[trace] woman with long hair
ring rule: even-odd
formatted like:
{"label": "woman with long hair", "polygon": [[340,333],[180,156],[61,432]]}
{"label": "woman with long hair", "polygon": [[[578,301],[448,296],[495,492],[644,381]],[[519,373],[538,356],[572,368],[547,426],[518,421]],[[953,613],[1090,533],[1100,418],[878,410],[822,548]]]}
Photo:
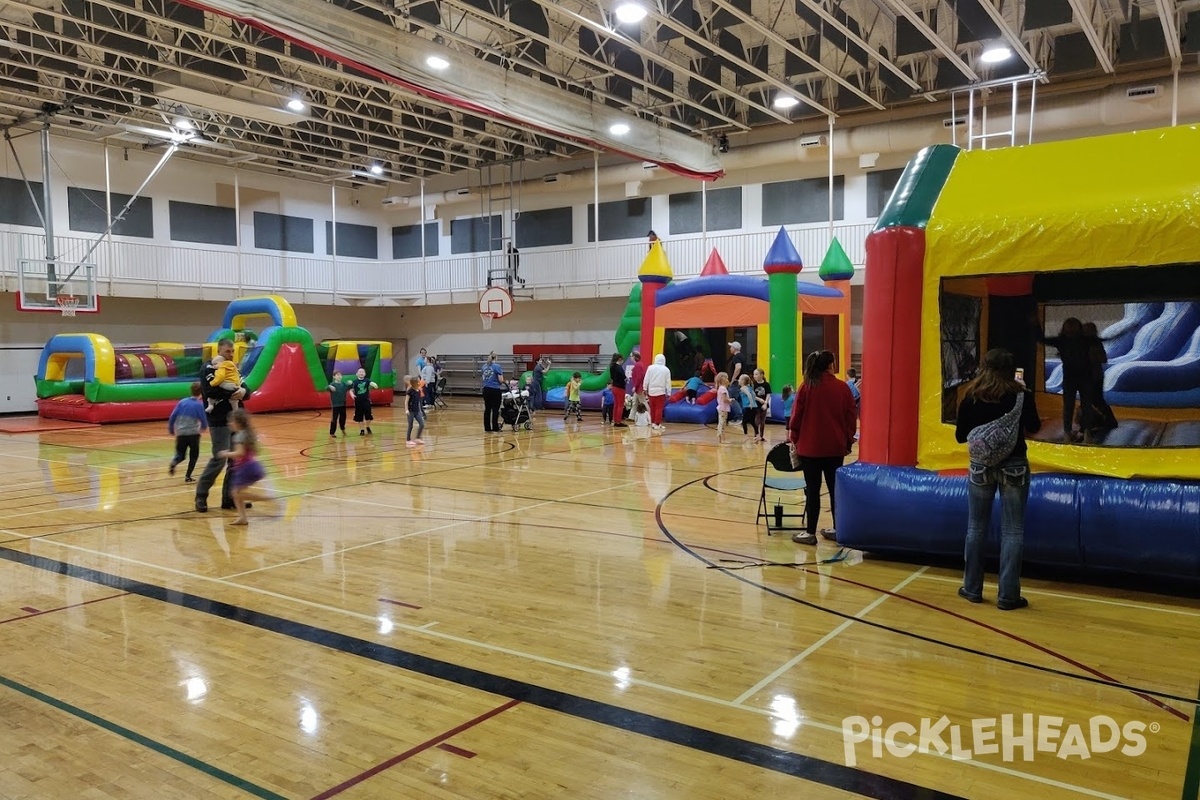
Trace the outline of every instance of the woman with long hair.
{"label": "woman with long hair", "polygon": [[[816,544],[822,479],[828,484],[831,516],[835,516],[835,488],[836,472],[852,449],[857,427],[857,418],[853,396],[848,386],[834,375],[835,357],[830,351],[817,351],[806,358],[804,380],[796,393],[787,427],[789,439],[799,457],[806,484],[806,532],[793,535],[793,541],[800,544]],[[828,527],[821,532],[828,539],[836,541],[836,530]]]}
{"label": "woman with long hair", "polygon": [[1020,575],[1023,547],[1024,517],[1030,483],[1030,471],[1024,433],[1036,433],[1042,426],[1033,397],[1015,377],[1015,359],[1009,351],[997,348],[987,352],[977,376],[968,383],[957,414],[956,439],[965,444],[971,432],[980,426],[997,420],[1013,410],[1019,397],[1023,397],[1016,443],[1011,453],[993,467],[972,461],[969,466],[968,493],[968,524],[964,552],[965,563],[963,585],[958,591],[959,596],[974,604],[983,601],[984,547],[991,520],[993,503],[998,488],[1000,495],[1001,521],[1001,545],[997,605],[1002,611],[1024,608],[1029,604],[1020,594]]}

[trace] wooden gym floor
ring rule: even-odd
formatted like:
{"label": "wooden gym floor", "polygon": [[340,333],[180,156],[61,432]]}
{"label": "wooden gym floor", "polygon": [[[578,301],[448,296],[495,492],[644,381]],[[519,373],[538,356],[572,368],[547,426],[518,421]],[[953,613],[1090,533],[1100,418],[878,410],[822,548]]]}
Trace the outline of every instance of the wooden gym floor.
{"label": "wooden gym floor", "polygon": [[[1192,600],[1026,579],[1027,612],[1005,613],[956,598],[957,571],[873,560],[826,543],[809,549],[754,527],[764,448],[742,440],[718,448],[713,430],[676,424],[652,438],[602,427],[594,413],[569,426],[550,411],[526,434],[484,435],[477,403],[456,398],[453,408],[432,413],[425,447],[406,450],[398,412],[380,408],[372,437],[327,438],[327,412],[277,414],[256,419],[276,501],[255,504],[249,527],[234,527],[214,491],[207,515],[192,511],[193,486],[165,473],[172,446],[162,422],[0,435],[3,525],[0,564],[0,797],[7,798],[841,798],[1195,798],[1200,774],[1196,721],[1200,611]],[[846,745],[842,724],[922,727],[944,716],[961,734],[958,751],[892,754],[876,740]],[[1004,714],[1031,745],[971,755],[974,720],[999,738]],[[1117,747],[1102,724],[1098,745],[1088,726],[1100,715],[1143,731],[1144,753],[1126,736]]]}

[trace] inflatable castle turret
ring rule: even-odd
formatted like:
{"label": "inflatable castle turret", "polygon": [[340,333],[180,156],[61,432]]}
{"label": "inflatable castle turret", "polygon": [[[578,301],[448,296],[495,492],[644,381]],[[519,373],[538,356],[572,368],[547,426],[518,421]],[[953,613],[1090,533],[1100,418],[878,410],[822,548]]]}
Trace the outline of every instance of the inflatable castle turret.
{"label": "inflatable castle turret", "polygon": [[659,290],[673,280],[672,270],[660,243],[656,241],[651,247],[639,270],[638,277],[642,285],[640,348],[644,364],[652,363],[654,356],[663,351],[663,330],[656,328],[656,297]]}
{"label": "inflatable castle turret", "polygon": [[797,291],[797,278],[803,267],[802,259],[783,227],[781,227],[764,261],[764,271],[768,274],[769,318],[769,361],[765,371],[769,380],[780,386],[797,383],[797,330],[798,326]]}
{"label": "inflatable castle turret", "polygon": [[[826,285],[842,292],[847,301],[848,307],[851,294],[851,280],[855,273],[853,265],[838,239],[834,236],[819,269],[819,276]],[[837,369],[843,377],[850,366],[851,349],[850,334],[850,315],[846,314],[835,318],[826,318],[826,342],[837,341]],[[829,325],[836,326],[834,331],[828,330]]]}

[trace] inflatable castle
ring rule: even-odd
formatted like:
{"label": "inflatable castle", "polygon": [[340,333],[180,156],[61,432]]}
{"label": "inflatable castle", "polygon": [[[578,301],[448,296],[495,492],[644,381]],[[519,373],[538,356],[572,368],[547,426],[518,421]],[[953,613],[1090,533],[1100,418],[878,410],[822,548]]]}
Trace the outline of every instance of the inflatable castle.
{"label": "inflatable castle", "polygon": [[[926,149],[909,164],[867,242],[860,461],[839,471],[836,528],[839,543],[863,550],[961,555],[967,523],[966,448],[955,440],[954,416],[966,382],[987,350],[1001,346],[1013,352],[1034,395],[1043,425],[1028,447],[1033,476],[1026,517],[1025,559],[1093,571],[1121,571],[1200,580],[1200,214],[1200,127],[1192,126],[971,153],[944,144]],[[1107,358],[1102,381],[1118,427],[1085,444],[1077,441],[1062,398],[1061,367],[1041,343],[1067,316],[1099,315]],[[1000,513],[994,513],[989,545],[997,551]]]}

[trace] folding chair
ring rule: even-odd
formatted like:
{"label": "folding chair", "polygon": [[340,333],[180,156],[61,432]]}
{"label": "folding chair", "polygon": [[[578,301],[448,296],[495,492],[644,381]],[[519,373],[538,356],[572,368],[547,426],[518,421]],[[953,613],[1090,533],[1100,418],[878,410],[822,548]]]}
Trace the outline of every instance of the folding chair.
{"label": "folding chair", "polygon": [[[784,510],[783,497],[777,494],[773,508],[768,507],[767,490],[779,493],[803,492],[807,486],[803,477],[786,477],[782,474],[794,475],[799,471],[792,467],[791,460],[790,447],[787,442],[782,442],[771,448],[765,459],[762,486],[756,524],[765,519],[768,536],[775,531],[792,531],[805,529],[806,507],[798,513]],[[794,526],[785,524],[785,520],[800,519],[800,524]]]}
{"label": "folding chair", "polygon": [[435,385],[434,400],[435,407],[444,408],[449,408],[443,397],[448,394],[448,377],[443,375],[437,378]]}

